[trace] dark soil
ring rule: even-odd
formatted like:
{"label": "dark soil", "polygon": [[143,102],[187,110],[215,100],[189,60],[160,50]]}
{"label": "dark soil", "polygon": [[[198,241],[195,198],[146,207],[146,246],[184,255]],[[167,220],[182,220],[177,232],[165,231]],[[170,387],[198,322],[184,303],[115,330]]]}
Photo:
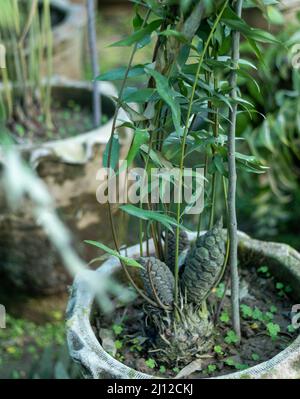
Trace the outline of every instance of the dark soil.
{"label": "dark soil", "polygon": [[[266,267],[241,269],[241,307],[242,341],[240,345],[236,344],[231,325],[230,304],[230,290],[226,290],[222,308],[217,317],[214,332],[214,341],[209,352],[198,357],[198,370],[185,376],[187,378],[198,378],[218,376],[246,369],[270,359],[284,349],[296,338],[297,334],[291,325],[290,313],[293,302],[289,298],[290,288],[275,280],[270,274]],[[143,302],[138,298],[135,302],[127,306],[119,304],[112,320],[112,315],[99,317],[99,313],[95,318],[94,327],[97,336],[105,349],[117,359],[130,367],[143,372],[163,377],[175,377],[187,364],[174,364],[168,367],[160,362],[159,352],[155,352],[152,337],[147,334],[144,322]],[[223,283],[209,296],[208,305],[212,318],[216,318],[217,310],[225,289]]]}
{"label": "dark soil", "polygon": [[[78,135],[91,130],[94,129],[93,121],[93,117],[90,109],[86,107],[82,107],[71,100],[64,106],[58,102],[53,102],[51,113],[51,128],[47,127],[43,113],[33,107],[26,115],[21,106],[15,111],[13,119],[8,122],[7,126],[12,135],[13,139],[19,144],[37,142],[62,139]],[[108,119],[106,115],[102,116],[101,124],[106,123]]]}

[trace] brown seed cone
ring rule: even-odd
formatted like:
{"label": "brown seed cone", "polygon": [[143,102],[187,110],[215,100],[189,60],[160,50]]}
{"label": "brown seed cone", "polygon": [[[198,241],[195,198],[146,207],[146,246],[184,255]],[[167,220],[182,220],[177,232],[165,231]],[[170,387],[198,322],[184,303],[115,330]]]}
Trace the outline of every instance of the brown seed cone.
{"label": "brown seed cone", "polygon": [[[174,275],[175,264],[176,244],[176,236],[174,232],[168,230],[166,234],[165,242],[166,244],[166,263]],[[187,234],[184,230],[180,230],[179,241],[179,254],[183,252],[189,246],[189,242]]]}
{"label": "brown seed cone", "polygon": [[[139,259],[140,264],[144,267],[141,271],[141,275],[146,293],[148,294],[150,298],[156,301],[155,294],[156,293],[157,296],[163,304],[168,306],[172,306],[174,301],[174,288],[175,286],[174,277],[172,273],[165,263],[154,257],[143,257]],[[155,293],[153,291],[153,286],[155,290]]]}
{"label": "brown seed cone", "polygon": [[213,228],[204,235],[199,237],[195,244],[188,253],[186,259],[185,268],[182,277],[182,285],[183,293],[187,295],[187,301],[200,305],[216,282],[221,272],[224,263],[226,250],[225,247],[225,240],[222,233],[222,219],[220,219]]}

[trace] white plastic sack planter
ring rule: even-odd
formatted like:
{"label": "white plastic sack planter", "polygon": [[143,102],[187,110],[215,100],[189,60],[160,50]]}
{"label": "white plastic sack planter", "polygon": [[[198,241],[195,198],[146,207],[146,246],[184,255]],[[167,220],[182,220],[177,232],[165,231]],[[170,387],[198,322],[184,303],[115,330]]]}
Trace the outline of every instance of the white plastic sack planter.
{"label": "white plastic sack planter", "polygon": [[[67,336],[70,355],[81,367],[85,377],[95,379],[107,378],[122,379],[136,379],[157,378],[154,376],[145,374],[130,368],[110,356],[102,347],[95,335],[90,322],[91,312],[95,299],[88,287],[86,281],[86,276],[78,275],[74,282],[67,310]],[[274,275],[292,286],[296,301],[300,302],[300,254],[286,244],[270,243],[252,239],[243,233],[239,233],[239,254],[246,267],[248,263],[260,265],[267,264]],[[248,378],[275,379],[281,378],[290,379],[300,378],[300,335],[289,347],[270,360],[243,371],[229,374],[217,378],[234,379]],[[117,275],[121,270],[121,266],[117,258],[109,258],[98,270],[86,272],[94,279],[109,275]],[[139,245],[127,248],[126,257],[139,257]],[[150,252],[154,251],[152,242],[150,242]],[[195,239],[195,234],[190,234],[190,240]]]}

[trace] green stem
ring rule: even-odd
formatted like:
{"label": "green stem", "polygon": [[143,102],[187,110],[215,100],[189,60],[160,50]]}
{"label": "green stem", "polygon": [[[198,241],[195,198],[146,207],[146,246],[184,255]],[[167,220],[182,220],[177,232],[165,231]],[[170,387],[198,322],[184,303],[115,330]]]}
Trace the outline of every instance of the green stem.
{"label": "green stem", "polygon": [[209,224],[209,228],[210,230],[213,226],[214,224],[215,208],[216,202],[216,197],[217,179],[217,173],[215,172],[213,173],[212,182],[212,189],[211,202],[211,206]]}
{"label": "green stem", "polygon": [[[207,148],[205,152],[204,167],[204,178],[203,183],[204,199],[205,197],[206,181],[207,177],[208,165],[208,157]],[[197,234],[197,239],[198,239],[200,234],[202,222],[202,217],[204,210],[203,208],[203,210],[199,215],[198,219]],[[206,82],[210,87],[210,83],[211,77],[210,78],[211,73],[207,71],[205,71],[205,78]],[[209,100],[208,104],[208,108],[211,109],[211,103]],[[210,96],[210,92],[208,90],[207,95],[208,96]]]}
{"label": "green stem", "polygon": [[96,79],[99,74],[99,65],[97,47],[96,25],[95,4],[95,0],[87,0],[87,6],[86,4],[87,9],[88,21],[88,36],[90,56],[90,60],[92,68],[93,80],[93,98],[92,96],[93,104],[93,120],[95,128],[100,125],[101,121],[101,97],[99,94],[99,83]]}
{"label": "green stem", "polygon": [[[210,217],[209,226],[210,230],[213,227],[214,221],[215,210],[216,200],[217,178],[217,173],[218,172],[214,171],[212,179],[212,199]],[[218,110],[215,106],[214,108],[213,121],[213,133],[215,138],[217,138],[219,134],[219,117]],[[214,80],[214,89],[217,90],[218,86],[218,80],[216,77]],[[214,146],[212,146],[213,160],[216,152]]]}
{"label": "green stem", "polygon": [[7,70],[5,67],[1,72],[2,72],[3,84],[3,90],[5,95],[7,107],[7,115],[8,119],[10,119],[13,113],[13,97],[11,88],[9,84],[9,79],[8,75]]}
{"label": "green stem", "polygon": [[[130,71],[135,54],[138,48],[138,43],[136,43],[133,48],[130,57],[122,84],[120,90],[118,100],[116,106],[115,113],[113,119],[111,132],[110,136],[108,156],[108,160],[107,165],[110,170],[112,151],[112,142],[113,136],[115,132],[118,115],[119,111],[121,107],[121,100],[125,87],[129,72]],[[116,250],[119,251],[119,246],[118,239],[114,223],[112,208],[110,202],[108,202],[109,217],[112,233],[113,239],[115,246]],[[148,10],[148,11],[142,25],[142,29],[146,24],[152,10]]]}
{"label": "green stem", "polygon": [[[206,181],[208,166],[208,156],[206,152],[205,156],[204,165],[204,176],[203,185],[204,195],[205,197]],[[202,217],[204,210],[200,213],[198,220],[197,233],[197,239],[198,239],[200,234],[202,222]]]}
{"label": "green stem", "polygon": [[[121,86],[118,100],[112,124],[109,146],[108,159],[108,170],[110,170],[112,150],[112,141],[114,133],[115,132],[118,113],[121,107],[121,100],[130,69],[136,52],[138,48],[138,43],[136,43],[133,48],[127,67],[123,81]],[[125,264],[121,261],[120,263],[127,278],[133,287],[144,300],[153,306],[157,307],[157,303],[148,297],[135,283],[133,279],[129,273]],[[108,206],[109,218],[112,234],[113,239],[116,250],[120,253],[118,238],[114,222],[112,207],[108,200]],[[142,28],[145,26],[152,10],[148,10],[143,23]]]}
{"label": "green stem", "polygon": [[[143,257],[143,223],[141,219],[139,221],[139,238],[140,252],[140,256]],[[140,201],[140,208],[142,207],[142,203]]]}
{"label": "green stem", "polygon": [[179,280],[179,268],[178,264],[179,256],[179,236],[180,230],[179,226],[180,222],[181,209],[180,205],[181,199],[181,193],[183,173],[185,153],[186,141],[189,129],[189,123],[192,112],[192,107],[196,89],[198,82],[203,61],[209,45],[212,39],[213,35],[224,12],[228,4],[229,0],[227,0],[224,4],[211,30],[199,60],[194,82],[190,99],[188,109],[182,143],[180,164],[179,183],[177,211],[176,243],[175,260],[175,268],[174,272],[175,276],[175,280],[174,301],[177,306],[178,302]]}

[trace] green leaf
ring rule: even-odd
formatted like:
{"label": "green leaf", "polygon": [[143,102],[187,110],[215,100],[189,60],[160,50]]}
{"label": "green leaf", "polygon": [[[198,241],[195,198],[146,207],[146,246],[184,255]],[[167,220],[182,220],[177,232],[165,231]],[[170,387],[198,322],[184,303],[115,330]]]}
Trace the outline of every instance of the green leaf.
{"label": "green leaf", "polygon": [[155,211],[142,209],[130,204],[126,204],[128,205],[124,205],[120,206],[120,209],[129,214],[143,220],[154,221],[158,222],[165,226],[165,227],[171,231],[173,231],[172,226],[175,226],[185,230],[188,230],[182,224],[178,224],[176,220],[173,218],[169,216]]}
{"label": "green leaf", "polygon": [[151,100],[153,101],[156,90],[149,88],[146,88],[142,89],[135,89],[129,93],[127,92],[128,93],[125,92],[123,97],[122,100],[123,101],[127,103],[133,102],[136,103],[143,103],[147,102]]}
{"label": "green leaf", "polygon": [[278,8],[279,7],[269,6],[267,8],[267,14],[269,21],[273,24],[279,25],[283,25],[285,21],[283,15]]}
{"label": "green leaf", "polygon": [[253,312],[252,316],[254,320],[262,321],[264,320],[263,313],[261,310],[256,307],[255,308],[253,311]]}
{"label": "green leaf", "polygon": [[91,240],[85,240],[84,242],[88,244],[96,247],[99,248],[113,256],[116,257],[126,264],[128,266],[140,268],[144,269],[143,268],[143,266],[133,259],[121,255],[115,250],[114,250],[99,242]]}
{"label": "green leaf", "polygon": [[247,38],[247,40],[250,46],[256,55],[258,59],[262,64],[262,65],[266,66],[262,53],[261,49],[260,48],[256,42],[256,41],[250,38]]}
{"label": "green leaf", "polygon": [[238,343],[239,340],[237,335],[236,334],[233,330],[229,330],[226,335],[225,339],[224,339],[227,344],[233,344]]}
{"label": "green leaf", "polygon": [[142,114],[138,112],[132,108],[124,102],[122,102],[122,107],[128,115],[130,118],[132,122],[138,122],[143,121],[148,119]]}
{"label": "green leaf", "polygon": [[247,305],[243,304],[242,303],[240,307],[242,312],[243,318],[251,318],[253,315],[253,311],[251,307]]}
{"label": "green leaf", "polygon": [[235,366],[236,369],[239,370],[245,370],[249,368],[250,367],[246,364],[236,363]]}
{"label": "green leaf", "polygon": [[113,331],[115,335],[120,335],[122,332],[123,331],[123,327],[121,325],[115,324],[112,327]]}
{"label": "green leaf", "polygon": [[220,283],[216,290],[216,296],[220,299],[222,298],[225,293],[225,285],[224,283]]}
{"label": "green leaf", "polygon": [[139,12],[137,12],[133,19],[133,26],[135,30],[137,30],[142,27],[144,21],[142,17],[137,13]]}
{"label": "green leaf", "polygon": [[141,145],[142,145],[148,142],[149,138],[149,134],[147,130],[143,129],[136,129],[135,131],[133,140],[130,149],[126,158],[127,162],[127,167],[129,167],[133,162],[137,154],[139,153]]}
{"label": "green leaf", "polygon": [[123,345],[122,341],[118,340],[116,340],[115,343],[115,347],[118,351],[119,350],[123,347]]}
{"label": "green leaf", "polygon": [[230,319],[229,316],[230,315],[226,312],[224,310],[220,316],[220,321],[225,322],[223,323],[228,323]]}
{"label": "green leaf", "polygon": [[276,285],[276,289],[281,290],[284,288],[284,284],[280,282],[277,282]]}
{"label": "green leaf", "polygon": [[[249,0],[249,7],[253,7],[253,5],[255,5],[257,7],[265,14],[267,10],[267,6],[272,5],[278,5],[279,3],[279,1],[275,0]],[[254,4],[252,4],[253,2]]]}
{"label": "green leaf", "polygon": [[139,42],[154,31],[161,25],[162,21],[163,20],[160,19],[153,21],[150,23],[145,27],[136,31],[126,38],[112,44],[110,47],[117,47],[130,46],[138,42]]}
{"label": "green leaf", "polygon": [[[118,165],[119,159],[120,149],[120,145],[118,135],[113,135],[113,136],[108,142],[106,145],[103,155],[103,167],[106,168],[110,167],[111,169],[115,170]],[[108,165],[108,161],[110,149],[111,146],[111,152],[110,165]],[[111,145],[111,141],[112,139],[112,143]]]}
{"label": "green leaf", "polygon": [[148,153],[150,158],[155,165],[159,167],[164,167],[168,169],[172,167],[172,163],[169,162],[167,158],[165,158],[163,154],[156,150],[152,149],[151,148],[149,153],[149,146],[145,144],[142,144],[140,148],[142,152],[148,156]]}
{"label": "green leaf", "polygon": [[210,364],[210,366],[209,364],[207,368],[208,372],[208,373],[212,373],[216,371],[217,367],[216,365],[212,364]]}
{"label": "green leaf", "polygon": [[[251,74],[244,70],[240,69],[239,69],[235,72],[243,78],[245,78],[247,83],[248,83],[248,87],[249,89],[249,85],[253,84],[253,87],[254,85],[256,92],[255,90],[256,99],[258,98],[259,100],[263,99],[262,95],[260,93],[260,87],[256,80],[255,80]],[[251,93],[252,95],[253,98],[253,93]],[[250,88],[251,90],[251,85]]]}
{"label": "green leaf", "polygon": [[259,42],[266,43],[276,44],[280,44],[280,41],[279,41],[270,33],[261,29],[256,29],[252,28],[250,33],[244,35],[249,38],[250,38]]}
{"label": "green leaf", "polygon": [[184,44],[187,44],[190,48],[194,49],[198,54],[198,50],[197,47],[192,44],[190,40],[182,33],[172,29],[166,29],[165,31],[157,33],[159,34],[157,35],[171,37],[175,38],[180,42]]}
{"label": "green leaf", "polygon": [[287,328],[287,329],[289,333],[293,333],[296,332],[296,328],[292,325],[289,325]]}
{"label": "green leaf", "polygon": [[252,39],[252,40],[264,43],[276,43],[276,44],[280,43],[272,34],[268,32],[261,29],[251,27],[231,9],[228,7],[223,14],[222,18],[222,22],[223,22],[232,29],[240,31],[247,39]]}
{"label": "green leaf", "polygon": [[[137,30],[142,29],[144,22],[143,18],[138,14],[137,13],[133,20],[133,25],[135,33]],[[138,48],[140,49],[144,47],[151,42],[151,36],[152,35],[148,34],[142,40],[138,42]]]}
{"label": "green leaf", "polygon": [[162,365],[161,367],[160,365],[159,372],[163,374],[166,372],[166,367]]}
{"label": "green leaf", "polygon": [[259,361],[260,360],[260,356],[258,354],[254,353],[251,355],[253,361]]}
{"label": "green leaf", "polygon": [[230,358],[229,358],[225,360],[224,363],[229,366],[235,366],[235,362],[234,359]]}
{"label": "green leaf", "polygon": [[269,170],[269,168],[261,164],[262,163],[253,156],[242,154],[238,152],[235,153],[235,154],[238,165],[244,167],[242,168],[248,171],[248,172],[257,173],[265,173],[268,168]]}
{"label": "green leaf", "polygon": [[277,313],[278,310],[276,306],[272,305],[270,308],[270,312],[273,313]]}
{"label": "green leaf", "polygon": [[267,330],[269,334],[272,339],[276,339],[278,335],[281,330],[280,326],[277,324],[271,322],[266,325],[267,329]]}
{"label": "green leaf", "polygon": [[182,33],[172,29],[167,29],[159,33],[159,35],[171,37],[175,37],[176,38],[180,41],[186,43],[187,41],[187,39]]}
{"label": "green leaf", "polygon": [[158,72],[148,67],[144,68],[150,76],[151,75],[156,81],[157,90],[161,98],[168,104],[170,108],[172,113],[172,117],[175,129],[179,137],[182,133],[181,124],[181,113],[180,106],[175,100],[176,93],[174,91],[170,86],[167,78]]}
{"label": "green leaf", "polygon": [[[162,152],[166,159],[173,162],[174,163],[178,163],[178,165],[180,161],[181,149],[181,139],[177,135],[175,131],[174,133],[172,133],[165,139],[163,143]],[[186,153],[188,153],[188,146],[187,144],[187,149]]]}
{"label": "green leaf", "polygon": [[228,171],[227,171],[223,162],[223,160],[220,154],[216,154],[213,158],[213,163],[219,173],[223,176],[228,177]]}
{"label": "green leaf", "polygon": [[149,368],[154,369],[156,365],[156,363],[154,359],[150,358],[146,360],[145,363]]}
{"label": "green leaf", "polygon": [[216,345],[215,347],[214,345],[214,352],[220,355],[223,355],[224,353],[221,346],[220,345]]}
{"label": "green leaf", "polygon": [[[224,69],[225,67],[232,68],[231,61],[231,57],[227,56],[220,56],[216,59],[207,59],[205,62],[208,66],[215,67],[223,68]],[[241,66],[246,66],[251,68],[257,70],[257,68],[254,64],[247,60],[243,59],[239,59],[238,64]],[[186,68],[188,65],[185,67],[184,71],[188,70],[190,69]],[[193,65],[198,65],[196,64],[190,64]]]}
{"label": "green leaf", "polygon": [[[108,72],[102,74],[98,76],[95,80],[100,81],[107,81],[124,80],[124,79],[126,75],[127,68],[125,67],[121,67],[112,70]],[[137,65],[129,69],[128,76],[127,74],[128,78],[136,77],[145,74],[144,69],[145,65]]]}
{"label": "green leaf", "polygon": [[268,266],[261,266],[257,271],[261,273],[265,274],[269,272],[269,270]]}

